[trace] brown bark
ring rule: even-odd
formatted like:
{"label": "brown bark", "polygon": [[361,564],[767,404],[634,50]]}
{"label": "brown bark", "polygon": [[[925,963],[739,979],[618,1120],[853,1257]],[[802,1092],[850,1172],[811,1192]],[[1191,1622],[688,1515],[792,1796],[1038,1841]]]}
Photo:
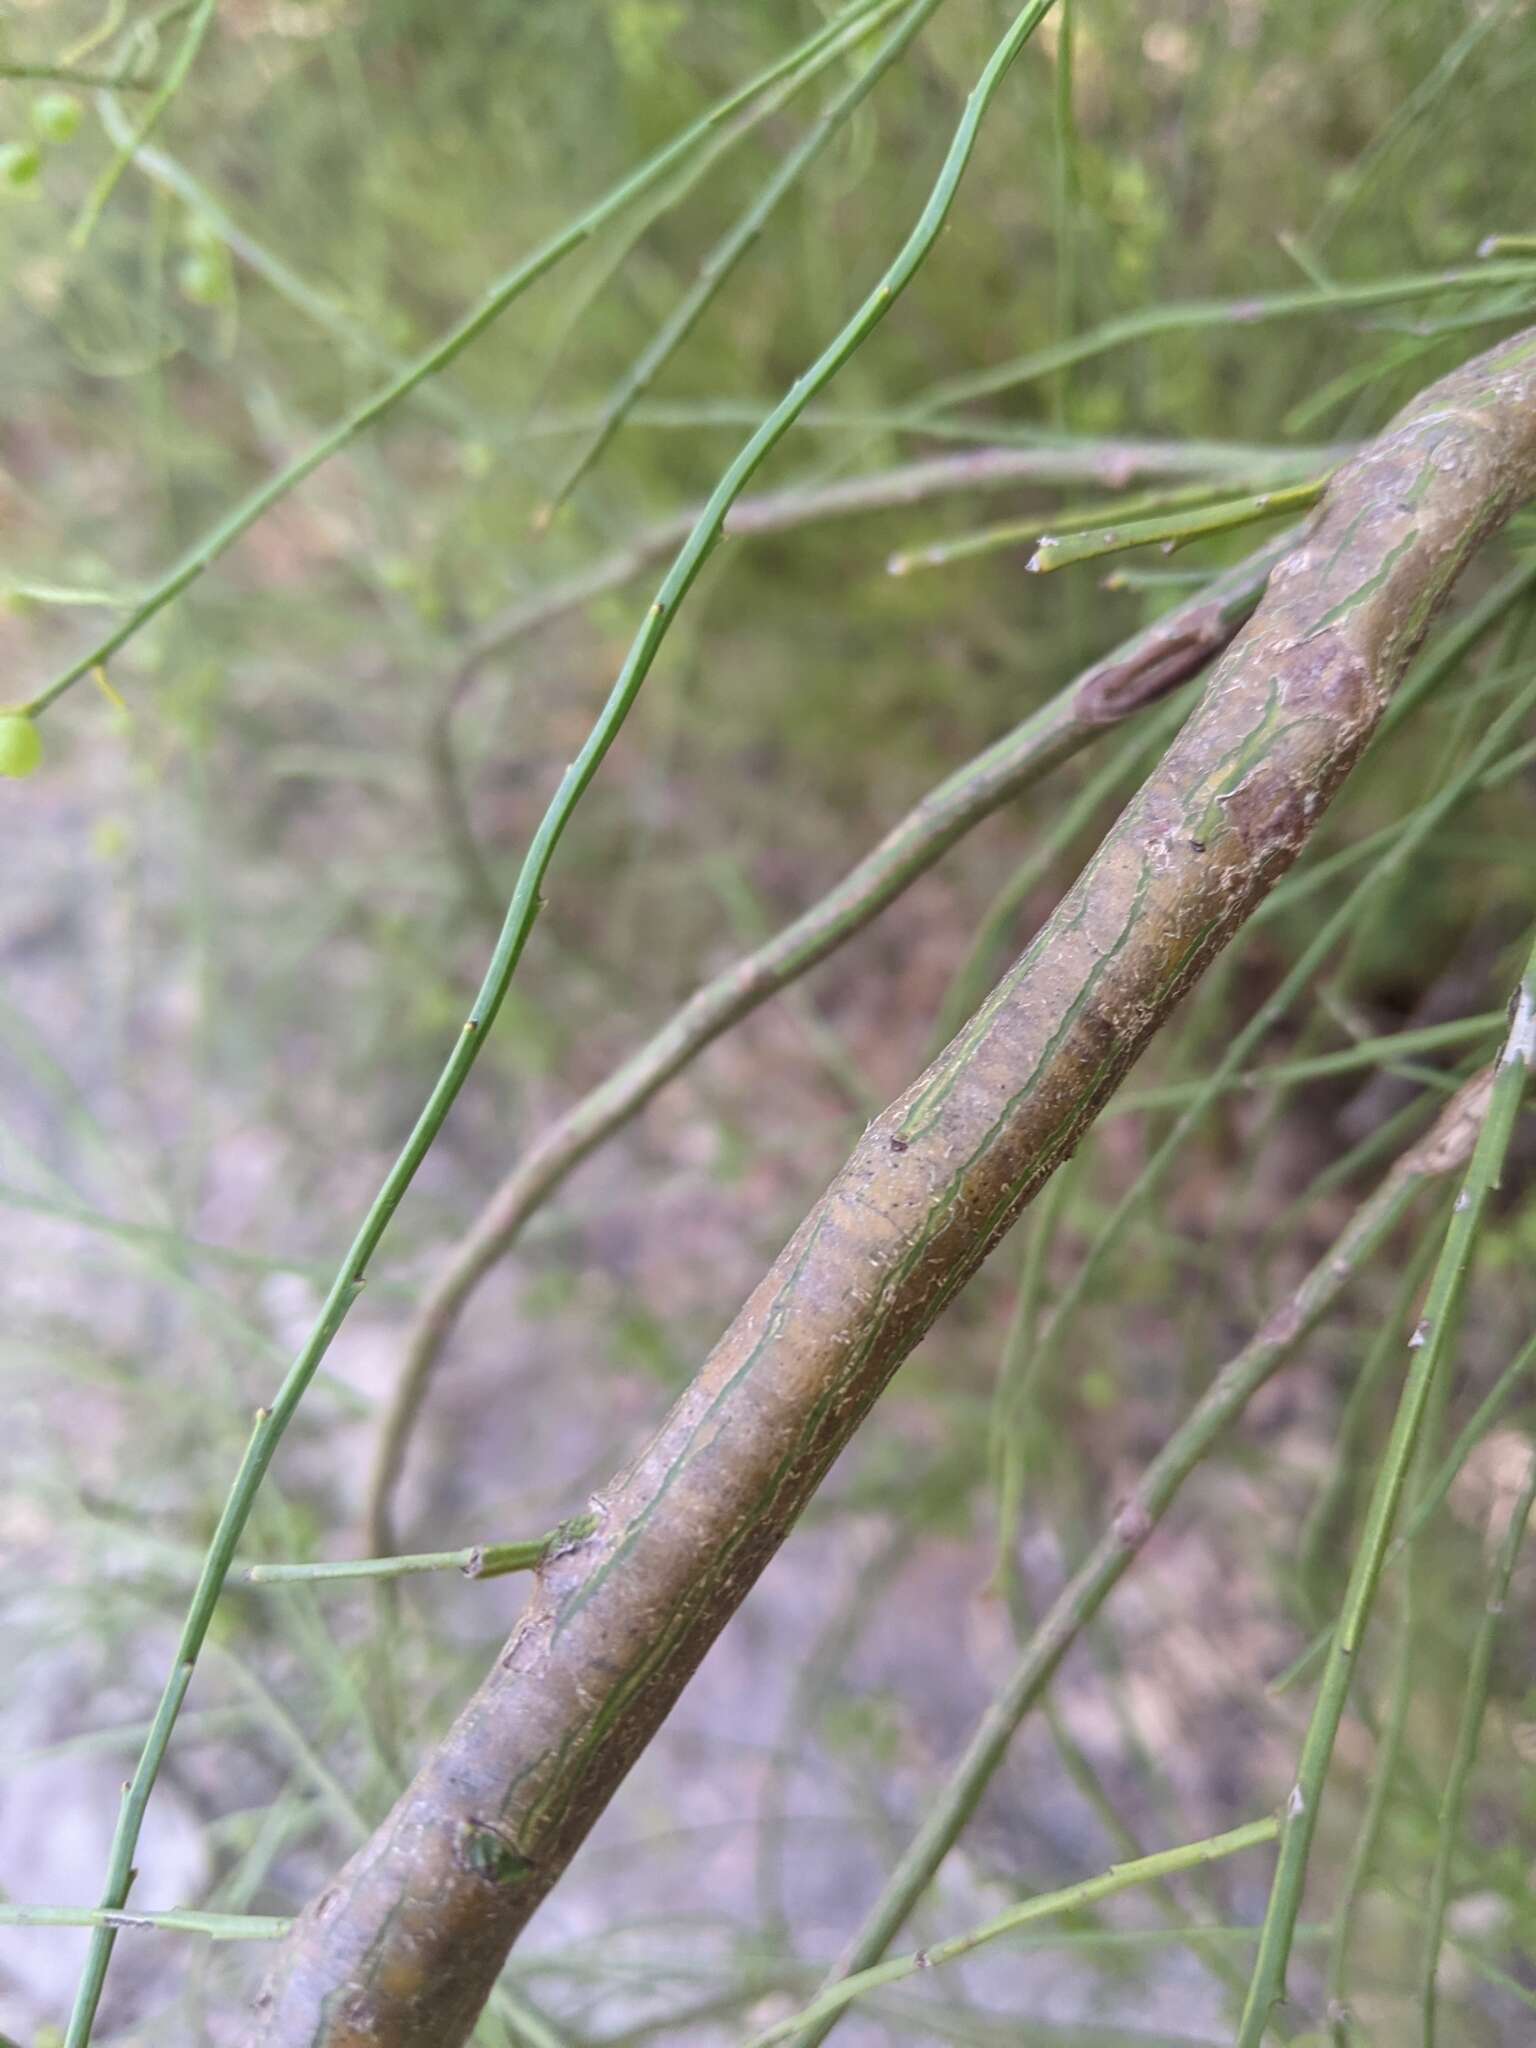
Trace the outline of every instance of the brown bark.
{"label": "brown bark", "polygon": [[365,1509],[364,1547],[372,1555],[396,1550],[394,1499],[414,1429],[448,1341],[474,1290],[570,1174],[719,1036],[824,958],[872,919],[975,825],[1118,722],[1124,721],[1201,671],[1230,641],[1258,603],[1282,544],[1274,541],[1117,649],[926,795],[828,894],[765,943],[717,973],[617,1069],[537,1136],[504,1178],[423,1293],[406,1338],[400,1374],[382,1420]]}
{"label": "brown bark", "polygon": [[1079,1137],[1170,1010],[1294,858],[1373,732],[1393,687],[1468,555],[1536,486],[1536,332],[1506,343],[1434,386],[1339,473],[1249,625],[1214,671],[1198,709],[1032,946],[928,1071],[875,1121],[647,1447],[596,1501],[596,1530],[541,1570],[527,1608],[497,1665],[376,1834],[299,1921],[281,1953],[252,2038],[262,2048],[450,2048],[465,2039],[511,1944],[897,1367]]}

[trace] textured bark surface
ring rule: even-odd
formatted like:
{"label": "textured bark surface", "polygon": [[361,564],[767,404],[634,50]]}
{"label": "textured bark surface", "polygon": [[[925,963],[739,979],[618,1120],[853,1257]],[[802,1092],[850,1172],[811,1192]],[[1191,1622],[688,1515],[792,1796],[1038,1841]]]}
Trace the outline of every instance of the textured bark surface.
{"label": "textured bark surface", "polygon": [[490,1675],[379,1830],[300,1920],[280,1953],[251,2040],[265,2048],[453,2048],[465,2039],[511,1944],[901,1361],[1076,1142],[1160,1023],[1290,863],[1372,733],[1394,685],[1469,553],[1536,487],[1536,333],[1503,344],[1430,389],[1336,477],[1299,544],[1277,567],[1257,614],[1213,673],[1198,709],[1033,944],[949,1047],[871,1127],[651,1441],[595,1502],[596,1530],[542,1569],[525,1613]]}
{"label": "textured bark surface", "polygon": [[1147,707],[1202,669],[1233,637],[1259,601],[1279,551],[1277,543],[1261,550],[1101,661],[926,796],[820,901],[752,953],[736,961],[705,984],[634,1054],[537,1137],[508,1173],[426,1290],[406,1339],[399,1382],[384,1416],[366,1505],[364,1547],[372,1555],[396,1549],[392,1503],[411,1435],[444,1348],[473,1290],[568,1175],[716,1038],[815,965],[871,920],[976,824],[1111,727]]}

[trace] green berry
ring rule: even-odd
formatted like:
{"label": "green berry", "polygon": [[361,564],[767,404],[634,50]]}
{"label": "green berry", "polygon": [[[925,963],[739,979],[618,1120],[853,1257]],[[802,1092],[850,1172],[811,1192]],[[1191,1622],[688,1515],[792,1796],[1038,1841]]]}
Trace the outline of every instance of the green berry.
{"label": "green berry", "polygon": [[184,235],[187,246],[192,251],[206,255],[222,255],[223,240],[217,227],[205,214],[191,210],[184,220]]}
{"label": "green berry", "polygon": [[220,256],[208,253],[200,253],[186,256],[177,267],[177,281],[183,296],[196,304],[210,306],[222,303],[228,296],[228,282],[224,264]]}
{"label": "green berry", "polygon": [[72,139],[80,127],[82,110],[79,100],[71,93],[64,91],[51,91],[38,95],[32,102],[30,111],[33,128],[43,140],[54,143],[65,143]]}
{"label": "green berry", "polygon": [[22,779],[32,775],[40,764],[42,752],[41,741],[34,723],[29,717],[18,713],[0,714],[0,777]]}
{"label": "green berry", "polygon": [[40,151],[34,144],[21,142],[0,143],[0,180],[14,188],[22,188],[32,183],[40,172],[42,160]]}

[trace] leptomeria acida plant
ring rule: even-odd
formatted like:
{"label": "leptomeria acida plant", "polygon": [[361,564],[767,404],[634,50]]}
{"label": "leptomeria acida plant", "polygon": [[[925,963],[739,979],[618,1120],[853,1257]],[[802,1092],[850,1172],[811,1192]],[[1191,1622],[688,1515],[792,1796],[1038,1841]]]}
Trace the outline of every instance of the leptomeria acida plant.
{"label": "leptomeria acida plant", "polygon": [[[122,1909],[133,1881],[135,1849],[150,1796],[226,1578],[266,1470],[315,1373],[364,1285],[370,1261],[465,1081],[505,999],[542,902],[543,883],[566,826],[620,731],[683,601],[717,542],[733,503],[806,406],[867,340],[923,265],[948,215],[988,106],[1023,47],[1055,0],[1029,0],[997,43],[966,104],[926,205],[902,247],[850,319],[762,422],[724,473],[662,581],[599,717],[564,775],[530,844],[481,988],[417,1122],[364,1218],[306,1340],[269,1407],[259,1410],[246,1454],[222,1511],[185,1618],[175,1663],[123,1802],[101,1905],[108,1913]],[[212,542],[157,588],[124,625],[26,708],[37,710],[108,655],[194,579],[223,547],[346,439],[466,345],[514,296],[621,202],[613,197],[512,274],[443,344],[224,521]],[[111,1924],[96,1928],[66,2035],[66,2048],[87,2048],[116,1936]],[[655,159],[620,191],[655,173]]]}
{"label": "leptomeria acida plant", "polygon": [[[1173,1007],[1270,892],[1377,731],[1431,616],[1479,542],[1536,489],[1536,334],[1514,338],[1430,387],[1336,475],[1300,542],[1275,569],[1255,616],[1218,665],[1184,729],[1025,953],[931,1067],[876,1119],[649,1442],[593,1500],[594,1532],[536,1576],[527,1608],[484,1682],[371,1839],[301,1917],[277,1959],[253,2038],[266,2048],[337,2041],[332,2015],[391,2048],[441,2048],[466,2036],[508,1950],[902,1361],[1076,1144]],[[1139,1548],[1149,1521],[1133,1502],[1110,1533],[1121,1552]],[[963,1787],[931,1849],[941,1859],[970,1811]],[[1536,691],[1531,682],[1481,736],[1492,747]],[[1011,1728],[1006,1718],[987,1732],[984,1761],[1001,1753]],[[1260,1347],[1283,1343],[1297,1323],[1283,1316]],[[902,1867],[916,1897],[933,1865]]]}

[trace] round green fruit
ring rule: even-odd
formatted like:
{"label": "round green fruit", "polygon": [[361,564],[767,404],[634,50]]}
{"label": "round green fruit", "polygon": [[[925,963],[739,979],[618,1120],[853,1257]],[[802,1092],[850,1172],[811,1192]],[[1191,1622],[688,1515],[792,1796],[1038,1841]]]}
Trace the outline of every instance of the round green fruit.
{"label": "round green fruit", "polygon": [[41,741],[35,725],[28,716],[13,713],[0,715],[0,777],[19,779],[32,775],[39,765],[42,753]]}
{"label": "round green fruit", "polygon": [[199,252],[186,256],[177,267],[177,282],[183,297],[198,305],[213,306],[223,303],[228,298],[228,280],[224,264],[220,257],[212,253]]}
{"label": "round green fruit", "polygon": [[80,127],[82,116],[81,104],[73,94],[65,91],[52,91],[38,95],[33,101],[30,111],[34,131],[44,140],[53,143],[65,143],[72,139]]}
{"label": "round green fruit", "polygon": [[0,144],[0,180],[11,187],[20,189],[33,183],[41,170],[41,155],[34,143],[14,142]]}

